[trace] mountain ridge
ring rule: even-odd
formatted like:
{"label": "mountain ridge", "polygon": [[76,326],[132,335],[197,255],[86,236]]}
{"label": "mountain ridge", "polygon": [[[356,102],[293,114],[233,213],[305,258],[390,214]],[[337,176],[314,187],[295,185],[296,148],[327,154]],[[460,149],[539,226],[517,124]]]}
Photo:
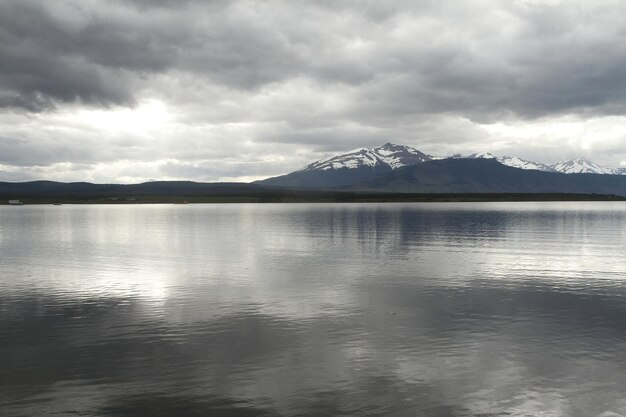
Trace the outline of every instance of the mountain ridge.
{"label": "mountain ridge", "polygon": [[456,156],[456,159],[462,158],[475,159],[495,159],[501,163],[512,167],[516,167],[524,169],[535,169],[548,172],[558,172],[568,174],[583,173],[614,175],[626,175],[626,168],[611,168],[602,166],[585,158],[574,158],[557,162],[551,165],[537,162],[529,161],[516,157],[507,156],[499,157],[487,152],[482,152],[469,155],[468,157]]}
{"label": "mountain ridge", "polygon": [[480,152],[465,156],[458,154],[448,157],[439,157],[426,154],[410,146],[387,143],[381,146],[372,148],[360,148],[344,153],[331,156],[314,162],[294,172],[257,181],[257,183],[266,185],[313,188],[327,188],[347,186],[366,181],[408,166],[413,166],[437,160],[456,159],[493,159],[504,165],[515,168],[568,174],[581,173],[589,173],[607,175],[626,175],[626,168],[606,168],[582,158],[562,161],[552,165],[530,161],[514,156],[505,156],[499,157],[488,152]]}
{"label": "mountain ridge", "polygon": [[[626,175],[626,168],[612,168],[602,166],[585,158],[573,158],[560,161],[553,164],[531,161],[515,156],[497,156],[489,152],[482,151],[465,156],[458,154],[450,156],[435,156],[426,154],[409,145],[398,145],[389,142],[381,146],[372,148],[360,148],[347,152],[334,155],[314,162],[297,171],[309,171],[317,169],[326,170],[330,169],[355,168],[362,166],[370,166],[387,164],[390,168],[395,169],[428,161],[453,158],[458,159],[496,159],[502,164],[523,169],[535,169],[548,172],[577,173],[590,173],[616,175]],[[392,152],[396,154],[401,154],[415,156],[414,158],[398,158],[388,161],[385,157]],[[359,161],[359,157],[364,158],[370,158],[371,162],[364,160]]]}
{"label": "mountain ridge", "polygon": [[[92,184],[83,182],[67,183],[57,183],[50,181],[39,181],[24,183],[0,183],[0,199],[11,199],[32,196],[61,199],[65,196],[80,196],[88,201],[93,197],[115,201],[132,196],[139,196],[162,199],[172,195],[196,198],[260,198],[293,198],[292,193],[339,192],[412,193],[539,193],[602,194],[626,196],[626,175],[615,175],[619,170],[606,170],[596,173],[601,167],[582,158],[564,166],[568,173],[559,172],[543,165],[537,170],[537,164],[514,157],[498,157],[487,152],[476,153],[465,157],[456,155],[449,158],[439,158],[428,155],[414,148],[387,143],[372,149],[363,148],[314,162],[297,171],[284,175],[250,183],[198,183],[191,181],[156,181],[137,184]],[[573,173],[580,166],[592,173]]]}
{"label": "mountain ridge", "polygon": [[626,176],[585,173],[568,174],[535,170],[525,170],[504,165],[492,158],[468,158],[454,159],[450,158],[402,168],[376,178],[355,184],[344,189],[363,191],[379,191],[411,193],[570,193],[597,194],[611,194],[626,196]]}

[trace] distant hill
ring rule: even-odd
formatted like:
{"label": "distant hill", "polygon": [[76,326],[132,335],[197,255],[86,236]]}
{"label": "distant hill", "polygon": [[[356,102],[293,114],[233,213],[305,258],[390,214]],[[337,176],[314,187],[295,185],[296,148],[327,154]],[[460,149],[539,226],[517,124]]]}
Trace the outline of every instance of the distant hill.
{"label": "distant hill", "polygon": [[535,170],[527,170],[506,166],[491,158],[464,159],[435,160],[412,166],[401,168],[389,173],[343,188],[353,190],[358,190],[415,193],[566,193],[611,194],[626,196],[626,175],[568,174]]}
{"label": "distant hill", "polygon": [[0,182],[0,196],[12,196],[16,198],[33,197],[33,196],[46,197],[54,196],[59,198],[80,196],[85,197],[93,196],[102,197],[154,195],[203,195],[209,193],[248,193],[263,190],[263,187],[256,184],[238,183],[200,183],[188,181],[159,181],[128,185],[122,184],[96,184],[84,182],[67,183],[48,181],[33,181],[20,183]]}
{"label": "distant hill", "polygon": [[[443,160],[426,162],[421,165],[402,168],[355,186],[348,186],[331,189],[316,189],[262,186],[257,184],[235,183],[205,183],[165,181],[128,185],[113,184],[65,183],[42,181],[15,183],[0,182],[0,204],[9,204],[9,200],[20,200],[26,204],[77,203],[124,203],[128,204],[157,203],[222,203],[235,202],[258,203],[311,202],[470,201],[546,201],[621,200],[616,194],[624,196],[624,176],[610,184],[595,184],[592,180],[596,177],[610,177],[597,175],[581,175],[589,183],[583,187],[565,183],[555,186],[536,187],[537,178],[532,177],[521,178],[518,169],[505,167],[495,161],[482,160],[453,162]],[[593,194],[592,190],[600,189],[607,195]],[[574,175],[556,174],[560,178]],[[500,180],[493,181],[494,175],[499,175]],[[502,167],[509,175],[502,175]],[[540,171],[525,171],[531,173]]]}
{"label": "distant hill", "polygon": [[121,184],[95,184],[83,182],[73,183],[66,183],[47,181],[33,181],[20,183],[0,182],[0,203],[5,204],[10,200],[19,199],[29,203],[46,202],[138,202],[151,203],[160,202],[195,201],[247,201],[270,200],[274,198],[292,197],[289,193],[254,184],[242,183],[203,183],[180,181],[161,181],[127,185]]}

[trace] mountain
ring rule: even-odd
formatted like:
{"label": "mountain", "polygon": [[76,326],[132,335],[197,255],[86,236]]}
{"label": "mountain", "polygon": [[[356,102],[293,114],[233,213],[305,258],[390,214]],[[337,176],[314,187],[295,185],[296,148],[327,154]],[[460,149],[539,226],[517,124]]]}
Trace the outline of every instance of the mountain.
{"label": "mountain", "polygon": [[422,164],[429,161],[453,159],[453,160],[464,159],[474,160],[478,159],[493,160],[510,167],[526,170],[536,170],[546,172],[571,174],[580,173],[626,175],[626,168],[615,169],[602,167],[590,161],[583,159],[565,161],[551,165],[526,160],[513,156],[505,156],[499,157],[487,152],[480,152],[465,156],[456,154],[448,158],[436,157],[425,154],[412,147],[388,143],[379,147],[373,148],[361,148],[314,162],[297,171],[284,175],[266,179],[256,182],[263,185],[301,188],[328,188],[348,186],[373,179],[380,175],[389,174],[401,168]]}
{"label": "mountain", "polygon": [[[412,150],[405,158],[414,157],[422,162],[413,165],[399,166],[407,161],[398,152],[403,150],[392,145],[374,154],[382,155],[388,158],[370,166],[344,167],[321,170],[300,171],[288,175],[318,175],[344,173],[358,173],[365,169],[369,176],[374,169],[386,169],[384,173],[364,179],[354,176],[351,183],[338,186],[332,184],[325,187],[317,186],[318,190],[293,186],[284,187],[270,186],[257,183],[199,183],[187,181],[161,181],[127,185],[119,184],[65,183],[46,181],[19,183],[0,182],[0,202],[5,203],[13,199],[23,199],[26,203],[49,202],[173,202],[187,200],[191,202],[248,201],[278,202],[283,201],[355,201],[359,198],[380,198],[384,195],[402,199],[389,193],[412,193],[469,194],[476,193],[520,195],[527,194],[606,194],[626,197],[626,175],[613,175],[582,173],[570,174],[520,169],[504,165],[494,158],[451,158],[436,160],[425,160]],[[397,168],[393,169],[390,161],[396,161]],[[317,177],[308,177],[311,181]]]}
{"label": "mountain", "polygon": [[552,167],[555,171],[569,174],[574,173],[586,173],[601,174],[624,175],[624,169],[616,169],[603,167],[593,162],[583,158],[571,159],[554,164]]}
{"label": "mountain", "polygon": [[589,174],[568,174],[535,170],[526,170],[503,165],[494,158],[464,158],[460,159],[451,158],[447,159],[430,161],[418,165],[405,167],[346,188],[353,190],[416,193],[569,193],[592,194],[611,194],[626,196],[626,176]]}
{"label": "mountain", "polygon": [[422,163],[433,159],[433,158],[409,146],[398,145],[387,143],[379,147],[373,148],[362,148],[314,162],[297,171],[289,174],[258,181],[259,184],[277,186],[316,188],[325,188],[349,185],[373,178],[379,175],[392,172],[397,169]]}
{"label": "mountain", "polygon": [[300,171],[329,170],[345,168],[352,168],[380,166],[386,166],[394,169],[406,166],[415,165],[432,159],[433,158],[409,146],[387,143],[379,147],[369,149],[367,148],[360,148],[347,153],[338,155],[312,163],[301,169]]}
{"label": "mountain", "polygon": [[498,158],[499,162],[507,166],[523,169],[530,170],[536,170],[548,172],[552,172],[556,171],[550,166],[542,163],[529,161],[522,159],[518,157],[505,156]]}
{"label": "mountain", "polygon": [[504,165],[516,168],[524,169],[529,170],[537,170],[549,172],[555,172],[555,169],[548,165],[536,162],[529,161],[516,157],[507,156],[499,157],[487,152],[482,152],[480,153],[475,153],[466,157],[466,158],[471,159],[494,159]]}
{"label": "mountain", "polygon": [[456,159],[462,158],[475,159],[494,159],[503,164],[512,167],[531,170],[537,170],[549,172],[558,172],[567,174],[580,173],[619,175],[626,175],[626,168],[611,168],[603,167],[593,162],[583,158],[566,160],[552,165],[529,161],[516,157],[505,156],[499,157],[487,152],[480,152],[464,157],[458,154],[452,157]]}

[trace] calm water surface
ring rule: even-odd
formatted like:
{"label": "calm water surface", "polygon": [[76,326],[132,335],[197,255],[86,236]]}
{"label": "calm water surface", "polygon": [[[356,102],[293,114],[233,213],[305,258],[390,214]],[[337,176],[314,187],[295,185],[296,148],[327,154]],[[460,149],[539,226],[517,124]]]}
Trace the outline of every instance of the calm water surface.
{"label": "calm water surface", "polygon": [[0,207],[0,416],[624,416],[626,413],[626,203],[565,203],[445,204],[371,204],[51,206]]}

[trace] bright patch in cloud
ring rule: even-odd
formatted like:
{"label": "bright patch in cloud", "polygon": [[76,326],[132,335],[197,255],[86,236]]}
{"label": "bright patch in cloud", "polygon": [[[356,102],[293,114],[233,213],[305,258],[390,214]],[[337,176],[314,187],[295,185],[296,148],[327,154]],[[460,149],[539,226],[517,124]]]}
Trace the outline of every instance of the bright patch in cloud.
{"label": "bright patch in cloud", "polygon": [[86,126],[106,132],[115,133],[127,132],[137,134],[146,134],[153,133],[157,131],[172,120],[172,115],[168,110],[166,104],[161,101],[155,100],[150,100],[140,104],[135,108],[117,107],[113,109],[97,109],[81,110],[74,116],[77,122]]}

